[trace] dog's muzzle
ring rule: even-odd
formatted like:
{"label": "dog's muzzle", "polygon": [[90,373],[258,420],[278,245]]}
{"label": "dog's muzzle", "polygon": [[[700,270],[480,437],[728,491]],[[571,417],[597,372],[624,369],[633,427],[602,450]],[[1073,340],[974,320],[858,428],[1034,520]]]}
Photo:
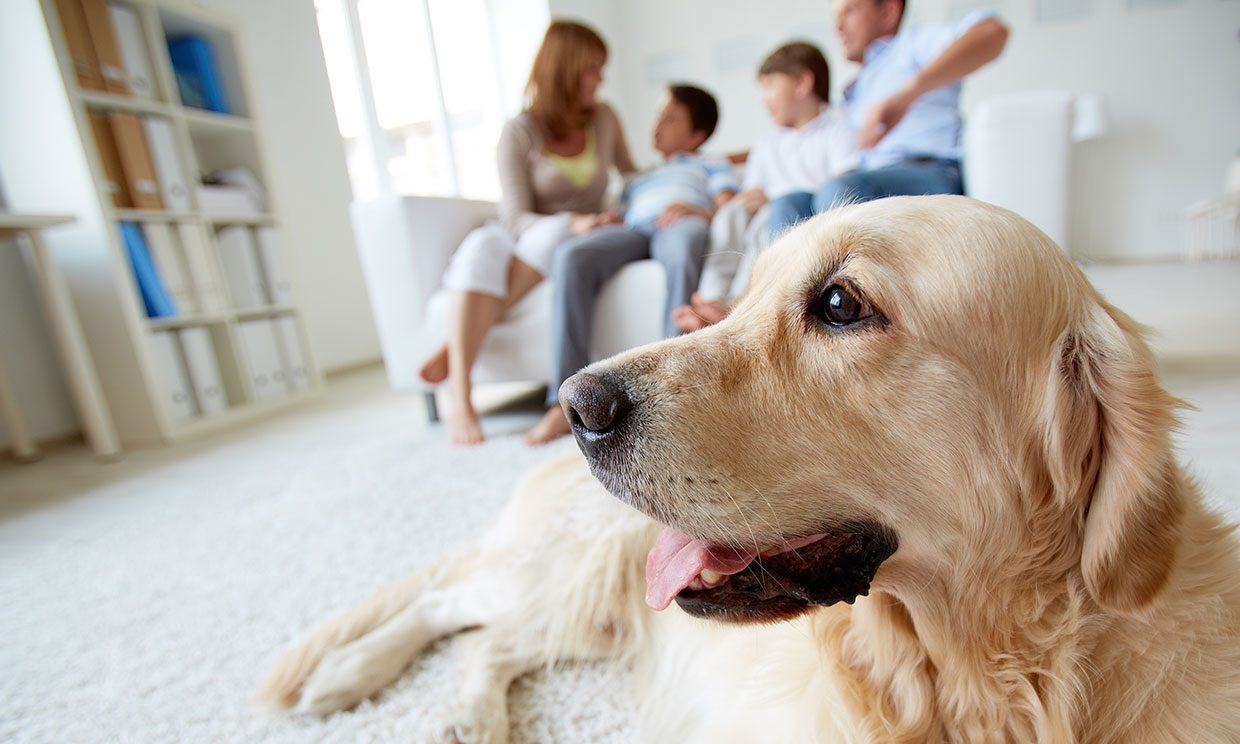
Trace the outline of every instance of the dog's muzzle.
{"label": "dog's muzzle", "polygon": [[579,372],[566,380],[559,389],[558,397],[578,442],[587,455],[593,455],[610,444],[633,406],[632,401],[621,387],[605,377]]}

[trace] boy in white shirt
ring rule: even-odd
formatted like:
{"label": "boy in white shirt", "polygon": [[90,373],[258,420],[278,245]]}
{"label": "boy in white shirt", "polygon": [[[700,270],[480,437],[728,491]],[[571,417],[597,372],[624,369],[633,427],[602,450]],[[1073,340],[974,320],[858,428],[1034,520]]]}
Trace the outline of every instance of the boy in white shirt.
{"label": "boy in white shirt", "polygon": [[687,332],[719,321],[726,313],[731,303],[747,288],[751,261],[770,243],[766,206],[769,201],[793,193],[816,189],[820,184],[857,167],[859,158],[854,137],[844,111],[830,104],[829,66],[821,51],[812,44],[796,42],[783,45],[766,58],[758,72],[763,101],[778,128],[758,141],[748,154],[741,193],[717,211],[711,223],[711,246],[698,287],[689,304],[675,309],[672,316],[681,330]]}

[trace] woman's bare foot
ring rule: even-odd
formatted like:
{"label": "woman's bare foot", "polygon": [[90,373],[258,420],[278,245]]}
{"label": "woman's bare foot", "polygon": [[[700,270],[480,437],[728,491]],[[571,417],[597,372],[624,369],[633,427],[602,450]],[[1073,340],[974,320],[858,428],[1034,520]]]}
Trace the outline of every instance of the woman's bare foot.
{"label": "woman's bare foot", "polygon": [[684,333],[692,332],[720,322],[727,314],[730,309],[723,300],[706,300],[699,293],[694,293],[691,298],[691,304],[678,307],[672,311],[671,316],[679,329]]}
{"label": "woman's bare foot", "polygon": [[425,360],[419,371],[419,377],[428,383],[433,384],[442,383],[448,376],[449,370],[448,347],[446,343]]}
{"label": "woman's bare foot", "polygon": [[682,305],[672,311],[671,316],[678,328],[683,333],[689,333],[705,327],[708,325],[702,317],[695,311],[691,305]]}
{"label": "woman's bare foot", "polygon": [[694,312],[704,321],[705,325],[713,325],[723,320],[731,309],[723,300],[707,300],[698,293],[694,293],[691,298],[691,306]]}
{"label": "woman's bare foot", "polygon": [[559,405],[553,405],[546,413],[539,423],[524,436],[523,440],[526,445],[537,445],[547,443],[572,432],[568,421]]}
{"label": "woman's bare foot", "polygon": [[484,439],[478,416],[471,405],[454,404],[451,408],[444,421],[450,439],[454,444],[463,445],[473,445],[481,443]]}

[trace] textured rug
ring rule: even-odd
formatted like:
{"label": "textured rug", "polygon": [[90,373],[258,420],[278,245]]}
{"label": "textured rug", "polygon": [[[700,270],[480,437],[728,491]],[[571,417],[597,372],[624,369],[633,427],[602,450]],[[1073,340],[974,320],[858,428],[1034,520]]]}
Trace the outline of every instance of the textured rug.
{"label": "textured rug", "polygon": [[[515,435],[501,436],[473,450],[451,447],[438,429],[418,426],[416,405],[366,405],[268,424],[241,440],[222,443],[9,519],[0,528],[0,742],[423,742],[435,739],[459,678],[460,663],[451,640],[438,643],[391,688],[353,711],[324,718],[273,716],[248,707],[247,698],[278,653],[322,621],[473,539],[501,508],[517,478],[531,467],[574,446],[568,440],[540,449],[525,448]],[[509,694],[514,742],[632,742],[624,672],[599,664],[581,664],[522,677]]]}
{"label": "textured rug", "polygon": [[[460,665],[453,640],[436,644],[393,687],[353,711],[322,719],[270,715],[248,707],[247,698],[280,651],[332,615],[472,540],[495,516],[518,478],[530,468],[573,447],[568,439],[539,450],[523,447],[515,435],[533,420],[529,416],[490,418],[484,423],[492,440],[475,449],[451,447],[438,428],[420,425],[418,399],[389,394],[373,382],[363,394],[259,425],[239,434],[153,453],[134,453],[116,467],[50,458],[34,465],[0,467],[0,543],[0,742],[396,742],[420,744],[434,739],[459,679]],[[626,672],[602,664],[583,664],[521,678],[509,694],[514,744],[541,742],[633,742]],[[1234,518],[1240,517],[1240,383],[1234,370],[1195,366],[1171,370],[1167,386],[1201,408],[1186,414],[1181,450],[1213,500]]]}

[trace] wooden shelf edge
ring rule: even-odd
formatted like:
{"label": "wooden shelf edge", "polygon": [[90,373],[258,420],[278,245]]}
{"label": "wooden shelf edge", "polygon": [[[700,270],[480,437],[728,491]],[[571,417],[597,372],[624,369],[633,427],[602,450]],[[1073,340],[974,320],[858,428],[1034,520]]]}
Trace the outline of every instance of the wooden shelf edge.
{"label": "wooden shelf edge", "polygon": [[117,222],[173,222],[192,221],[202,219],[199,212],[185,212],[149,209],[117,208],[112,208],[110,216]]}
{"label": "wooden shelf edge", "polygon": [[203,213],[203,219],[213,225],[227,225],[231,224],[254,225],[265,225],[274,224],[275,220],[275,216],[270,213],[238,214],[223,214]]}
{"label": "wooden shelf edge", "polygon": [[175,114],[173,106],[164,102],[136,97],[88,90],[79,90],[77,94],[87,108],[101,108],[112,109],[134,113],[141,113],[171,117]]}
{"label": "wooden shelf edge", "polygon": [[209,130],[228,131],[240,133],[253,133],[254,127],[251,118],[234,114],[224,114],[204,109],[181,105],[180,111],[190,129],[200,131]]}

